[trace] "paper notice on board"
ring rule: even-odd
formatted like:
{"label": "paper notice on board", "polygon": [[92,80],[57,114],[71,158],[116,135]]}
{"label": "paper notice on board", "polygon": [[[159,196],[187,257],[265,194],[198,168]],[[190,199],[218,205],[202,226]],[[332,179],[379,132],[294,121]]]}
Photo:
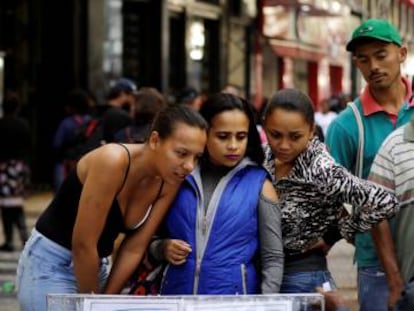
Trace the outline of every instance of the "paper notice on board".
{"label": "paper notice on board", "polygon": [[293,311],[293,302],[290,300],[279,299],[275,300],[248,300],[244,301],[234,300],[235,301],[225,300],[220,301],[189,299],[185,300],[167,299],[153,299],[119,298],[111,299],[89,298],[84,300],[82,311],[212,311],[249,311],[253,310],[260,311]]}
{"label": "paper notice on board", "polygon": [[273,301],[244,301],[242,302],[238,301],[230,302],[232,301],[214,302],[207,302],[199,303],[189,302],[185,304],[185,311],[212,311],[210,310],[219,311],[249,311],[253,310],[262,311],[292,311],[293,309],[292,301],[288,300],[277,300]]}
{"label": "paper notice on board", "polygon": [[180,305],[179,301],[169,300],[155,300],[146,299],[141,301],[136,299],[132,299],[127,298],[123,299],[90,299],[84,299],[83,311],[149,311],[180,311]]}

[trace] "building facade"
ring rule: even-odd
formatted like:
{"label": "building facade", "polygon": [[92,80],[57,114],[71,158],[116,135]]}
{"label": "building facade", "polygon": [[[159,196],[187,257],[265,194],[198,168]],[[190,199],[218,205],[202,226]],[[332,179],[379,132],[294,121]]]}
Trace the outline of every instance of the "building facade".
{"label": "building facade", "polygon": [[76,0],[66,1],[44,0],[2,0],[0,4],[0,102],[5,89],[18,90],[25,105],[23,112],[32,125],[34,150],[32,154],[33,174],[36,183],[49,183],[52,175],[53,151],[51,145],[53,134],[64,114],[63,99],[72,88],[81,87],[89,90],[96,95],[98,102],[103,103],[111,82],[122,76],[132,79],[140,86],[153,86],[167,94],[173,94],[185,86],[192,86],[206,92],[216,92],[229,84],[239,87],[247,98],[251,99],[259,110],[274,91],[283,87],[296,87],[309,94],[315,104],[327,97],[343,93],[356,96],[363,85],[363,80],[352,65],[351,57],[344,48],[353,29],[365,18],[374,17],[387,18],[399,28],[409,49],[409,57],[402,70],[412,79],[414,72],[414,0],[155,0]]}
{"label": "building facade", "polygon": [[257,106],[277,89],[284,87],[296,87],[309,94],[316,106],[320,100],[341,94],[348,94],[355,98],[365,83],[352,64],[351,57],[345,48],[353,30],[359,25],[362,19],[373,18],[384,18],[390,20],[400,31],[409,49],[409,56],[403,67],[403,73],[412,78],[414,67],[413,57],[414,53],[413,39],[414,29],[414,0],[408,0],[308,0],[260,0],[262,17],[261,29],[262,37],[258,43],[255,70],[262,73],[256,75],[263,78],[256,87],[257,95],[255,101]]}
{"label": "building facade", "polygon": [[226,84],[232,83],[249,93],[251,65],[249,57],[252,39],[256,5],[255,0],[237,0],[233,1],[217,0],[76,0],[66,1],[44,0],[5,0],[0,2],[0,102],[4,90],[11,89],[20,92],[25,107],[23,113],[29,120],[33,129],[34,150],[32,155],[33,177],[37,183],[50,183],[52,175],[53,151],[51,146],[54,132],[59,122],[64,116],[63,100],[72,88],[81,87],[89,90],[96,96],[99,103],[103,103],[111,82],[122,76],[134,80],[138,85],[155,87],[166,94],[175,92],[186,86],[193,86],[204,92],[220,91]]}

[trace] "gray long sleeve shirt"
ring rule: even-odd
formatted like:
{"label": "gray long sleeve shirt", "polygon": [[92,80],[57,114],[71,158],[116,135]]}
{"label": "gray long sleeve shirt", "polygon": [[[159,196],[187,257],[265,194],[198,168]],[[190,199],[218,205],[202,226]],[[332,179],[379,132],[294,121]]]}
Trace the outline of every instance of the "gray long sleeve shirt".
{"label": "gray long sleeve shirt", "polygon": [[262,195],[261,195],[259,203],[259,208],[258,212],[259,216],[259,230],[260,246],[261,268],[261,274],[262,278],[261,283],[261,292],[264,294],[278,293],[281,285],[283,274],[283,245],[281,227],[281,221],[282,215],[280,205],[269,200]]}

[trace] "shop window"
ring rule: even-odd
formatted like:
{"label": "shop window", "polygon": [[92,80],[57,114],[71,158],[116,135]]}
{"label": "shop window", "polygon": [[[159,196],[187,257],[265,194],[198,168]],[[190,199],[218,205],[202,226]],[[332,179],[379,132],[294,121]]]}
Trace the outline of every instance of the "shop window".
{"label": "shop window", "polygon": [[110,78],[113,77],[119,77],[122,73],[122,55],[123,49],[122,38],[123,40],[122,32],[122,14],[121,16],[122,0],[106,0],[104,9],[105,11],[105,37],[104,41],[103,64],[103,70],[106,76]]}
{"label": "shop window", "polygon": [[186,86],[186,66],[185,33],[185,19],[184,14],[180,13],[174,13],[170,12],[169,23],[169,32],[170,36],[169,45],[169,89],[177,91],[181,89]]}
{"label": "shop window", "polygon": [[220,89],[219,80],[219,61],[220,57],[219,52],[219,22],[215,20],[204,20],[205,32],[205,37],[204,56],[201,61],[202,65],[201,86],[201,90],[211,92],[215,92]]}
{"label": "shop window", "polygon": [[340,66],[334,66],[332,64],[329,68],[330,84],[331,90],[331,94],[333,95],[337,95],[341,93],[342,93],[342,86],[343,68]]}
{"label": "shop window", "polygon": [[234,1],[229,1],[228,6],[229,4],[229,11],[231,16],[233,16],[240,17],[242,13],[242,1],[240,0],[232,0]]}

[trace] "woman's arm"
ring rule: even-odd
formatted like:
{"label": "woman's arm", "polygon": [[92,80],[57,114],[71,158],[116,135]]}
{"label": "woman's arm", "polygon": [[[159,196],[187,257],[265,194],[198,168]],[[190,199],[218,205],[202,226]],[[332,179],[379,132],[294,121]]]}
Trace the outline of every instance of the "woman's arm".
{"label": "woman's arm", "polygon": [[145,223],[137,230],[132,234],[126,237],[122,243],[118,252],[118,254],[111,271],[104,293],[107,294],[117,294],[121,292],[124,286],[142,259],[143,255],[147,249],[148,245],[167,212],[178,190],[178,186],[173,186],[165,183],[161,194],[157,201],[154,204],[151,212]]}
{"label": "woman's arm", "polygon": [[351,215],[343,217],[339,220],[339,225],[342,236],[352,242],[355,233],[360,232],[369,231],[377,224],[383,220],[391,217],[398,212],[399,207],[397,198],[390,192],[372,182],[354,176],[343,167],[334,163],[333,160],[318,164],[321,175],[325,176],[319,181],[322,190],[329,201],[336,202],[338,209],[338,215],[342,213],[343,207],[343,203],[347,203],[353,205],[353,211]]}
{"label": "woman's arm", "polygon": [[114,145],[107,145],[86,155],[78,164],[77,171],[83,187],[79,203],[77,215],[73,230],[72,239],[72,250],[74,265],[74,270],[77,282],[79,293],[99,293],[99,282],[98,278],[100,262],[97,247],[98,242],[102,232],[112,203],[122,184],[128,159],[124,149]]}
{"label": "woman's arm", "polygon": [[261,290],[263,294],[278,293],[281,285],[283,274],[283,261],[284,261],[281,225],[282,213],[278,202],[278,198],[272,183],[268,180],[266,180],[263,186],[259,204],[259,208],[258,212],[259,216],[259,230],[262,277]]}

